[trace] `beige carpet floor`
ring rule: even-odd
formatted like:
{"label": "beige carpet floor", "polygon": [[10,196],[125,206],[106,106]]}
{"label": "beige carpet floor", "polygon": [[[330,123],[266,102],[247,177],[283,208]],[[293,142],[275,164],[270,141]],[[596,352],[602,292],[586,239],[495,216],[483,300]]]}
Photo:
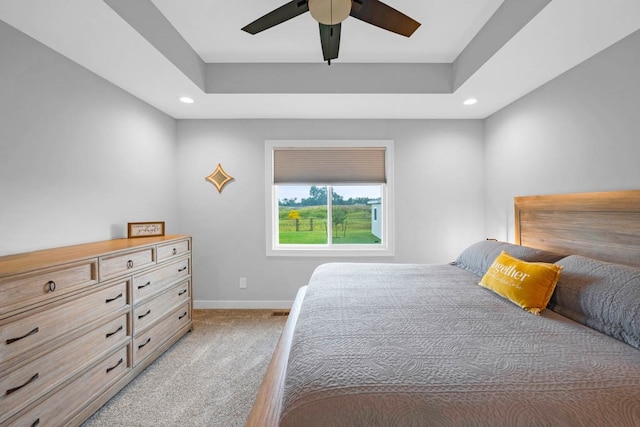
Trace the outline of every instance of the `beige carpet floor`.
{"label": "beige carpet floor", "polygon": [[83,427],[146,426],[185,426],[236,427],[244,426],[270,359],[287,317],[283,316],[272,316],[272,311],[262,310],[194,310],[194,331],[187,334],[83,424]]}

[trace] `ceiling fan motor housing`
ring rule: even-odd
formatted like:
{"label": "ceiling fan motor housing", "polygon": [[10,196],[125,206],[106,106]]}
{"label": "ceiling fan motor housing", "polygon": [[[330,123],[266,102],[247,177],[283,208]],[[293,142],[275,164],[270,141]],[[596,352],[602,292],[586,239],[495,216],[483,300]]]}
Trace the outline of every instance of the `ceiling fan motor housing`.
{"label": "ceiling fan motor housing", "polygon": [[326,25],[335,25],[345,20],[350,15],[352,2],[351,0],[308,0],[308,4],[309,10],[313,18],[320,23]]}

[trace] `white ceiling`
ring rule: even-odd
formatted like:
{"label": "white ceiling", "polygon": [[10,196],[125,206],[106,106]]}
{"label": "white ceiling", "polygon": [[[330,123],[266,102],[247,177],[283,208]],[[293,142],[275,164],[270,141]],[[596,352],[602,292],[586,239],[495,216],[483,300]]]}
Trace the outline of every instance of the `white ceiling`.
{"label": "white ceiling", "polygon": [[[1,0],[0,19],[175,118],[484,118],[640,28],[640,0],[553,0],[452,93],[337,93],[206,93],[102,0]],[[208,63],[322,63],[317,24],[308,13],[253,36],[239,30],[245,25],[282,4],[287,0],[150,0],[203,60]],[[423,25],[408,39],[350,18],[343,23],[340,56],[331,67],[354,63],[452,63],[504,1],[502,0],[386,0],[387,4],[418,20]],[[189,95],[197,101],[189,106],[179,103],[178,97]],[[463,106],[462,101],[471,95],[480,101],[472,107]],[[529,0],[505,0],[524,3]]]}

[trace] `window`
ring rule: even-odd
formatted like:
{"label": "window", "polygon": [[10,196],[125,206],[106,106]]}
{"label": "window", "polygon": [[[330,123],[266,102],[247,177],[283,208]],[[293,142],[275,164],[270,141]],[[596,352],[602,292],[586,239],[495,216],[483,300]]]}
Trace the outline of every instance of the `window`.
{"label": "window", "polygon": [[393,141],[266,141],[267,207],[267,255],[310,255],[387,256],[393,254],[392,239],[392,175]]}
{"label": "window", "polygon": [[280,245],[297,244],[330,244],[382,245],[381,231],[373,203],[380,204],[382,192],[381,184],[373,185],[276,185],[278,208],[278,226],[277,241]]}

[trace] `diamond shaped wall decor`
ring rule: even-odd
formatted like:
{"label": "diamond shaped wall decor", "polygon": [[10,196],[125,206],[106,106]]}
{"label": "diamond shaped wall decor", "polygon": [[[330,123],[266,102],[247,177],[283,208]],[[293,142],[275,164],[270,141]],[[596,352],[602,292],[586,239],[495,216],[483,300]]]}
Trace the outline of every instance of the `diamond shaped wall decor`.
{"label": "diamond shaped wall decor", "polygon": [[223,187],[228,183],[234,179],[234,178],[227,174],[223,169],[220,162],[217,167],[210,175],[205,178],[215,185],[219,192],[221,192]]}

